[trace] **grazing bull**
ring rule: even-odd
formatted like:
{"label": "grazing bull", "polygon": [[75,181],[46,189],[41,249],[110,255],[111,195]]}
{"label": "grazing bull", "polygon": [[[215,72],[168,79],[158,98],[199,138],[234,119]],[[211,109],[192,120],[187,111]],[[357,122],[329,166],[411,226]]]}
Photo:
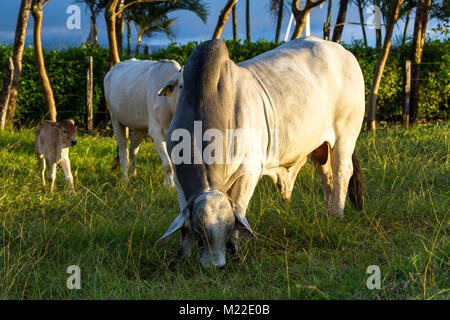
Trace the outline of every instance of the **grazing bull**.
{"label": "grazing bull", "polygon": [[[225,43],[219,40],[206,41],[194,50],[184,68],[184,83],[177,109],[168,132],[167,143],[175,169],[175,181],[182,210],[167,231],[156,243],[162,243],[181,228],[181,254],[189,256],[192,242],[197,240],[199,258],[203,267],[225,267],[225,247],[237,248],[237,235],[239,231],[248,237],[256,238],[245,216],[250,199],[261,176],[268,174],[280,189],[284,200],[289,201],[297,173],[308,158],[312,161],[321,177],[329,214],[343,218],[347,190],[350,180],[350,200],[359,208],[362,203],[362,187],[361,174],[354,149],[363,121],[365,104],[363,75],[355,57],[340,45],[313,37],[291,41],[277,48],[237,65],[230,60]],[[209,161],[221,155],[231,155],[231,161]],[[230,138],[240,130],[245,133]],[[188,136],[196,136],[185,143]]]}
{"label": "grazing bull", "polygon": [[57,164],[60,164],[64,171],[65,177],[70,187],[71,193],[75,193],[73,178],[70,165],[69,156],[69,147],[78,144],[75,135],[75,122],[72,120],[68,120],[57,123],[46,119],[36,130],[35,141],[35,153],[38,159],[42,185],[44,189],[46,188],[45,175],[45,169],[47,165],[48,179],[50,183],[50,192],[53,192],[56,173]]}
{"label": "grazing bull", "polygon": [[[165,175],[165,185],[173,186],[173,171],[166,147],[166,134],[175,111],[182,82],[182,74],[180,65],[176,61],[170,60],[153,61],[132,59],[117,64],[106,74],[104,81],[105,97],[109,107],[113,129],[117,143],[119,156],[124,180],[128,181],[128,158],[130,154],[130,177],[136,176],[136,156],[139,150],[139,145],[148,133],[152,138],[161,160]],[[125,126],[131,130],[129,151],[128,152],[125,132]],[[166,90],[160,90],[163,86]]]}

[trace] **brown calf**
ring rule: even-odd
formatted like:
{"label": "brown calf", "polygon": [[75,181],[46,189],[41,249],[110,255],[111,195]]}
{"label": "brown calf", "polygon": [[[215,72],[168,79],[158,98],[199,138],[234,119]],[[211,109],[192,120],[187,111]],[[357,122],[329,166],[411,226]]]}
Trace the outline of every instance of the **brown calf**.
{"label": "brown calf", "polygon": [[69,183],[72,194],[75,193],[72,173],[71,172],[70,163],[68,155],[70,146],[76,145],[77,141],[75,137],[75,122],[72,120],[68,120],[57,123],[46,119],[36,130],[35,143],[35,153],[38,159],[42,185],[45,190],[46,185],[44,175],[45,167],[48,166],[48,179],[50,183],[50,192],[53,192],[56,175],[56,168],[57,164],[60,164],[64,171],[67,182]]}

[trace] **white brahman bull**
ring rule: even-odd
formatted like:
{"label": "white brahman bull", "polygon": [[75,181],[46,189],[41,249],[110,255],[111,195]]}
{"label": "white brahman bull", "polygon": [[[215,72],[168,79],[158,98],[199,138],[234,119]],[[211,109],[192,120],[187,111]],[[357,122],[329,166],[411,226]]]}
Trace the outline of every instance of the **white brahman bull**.
{"label": "white brahman bull", "polygon": [[288,201],[298,172],[307,159],[311,159],[321,177],[329,214],[339,217],[343,216],[347,190],[350,181],[350,200],[359,208],[362,204],[362,174],[354,152],[364,115],[365,103],[364,80],[359,64],[353,55],[339,44],[311,37],[291,41],[277,48],[237,65],[230,60],[225,43],[219,40],[206,41],[194,50],[184,68],[184,87],[167,136],[167,143],[175,171],[175,182],[180,200],[181,212],[158,242],[164,242],[178,230],[182,230],[180,253],[189,256],[192,243],[196,241],[201,264],[205,267],[225,267],[225,247],[237,248],[238,230],[248,237],[256,238],[245,216],[248,205],[257,184],[262,175],[269,175],[280,189],[284,200]]}
{"label": "white brahman bull", "polygon": [[[129,154],[131,159],[130,172],[131,177],[136,176],[136,156],[139,150],[139,146],[147,133],[151,136],[161,160],[165,176],[165,185],[173,186],[173,169],[166,148],[166,134],[175,111],[178,99],[182,86],[182,69],[176,61],[170,60],[151,61],[131,59],[126,61],[117,63],[105,76],[104,81],[105,97],[109,107],[112,124],[118,148],[118,152],[123,173],[123,180],[128,181],[127,167]],[[128,152],[125,132],[125,127],[130,128],[130,147]],[[159,90],[164,87],[164,90]]]}

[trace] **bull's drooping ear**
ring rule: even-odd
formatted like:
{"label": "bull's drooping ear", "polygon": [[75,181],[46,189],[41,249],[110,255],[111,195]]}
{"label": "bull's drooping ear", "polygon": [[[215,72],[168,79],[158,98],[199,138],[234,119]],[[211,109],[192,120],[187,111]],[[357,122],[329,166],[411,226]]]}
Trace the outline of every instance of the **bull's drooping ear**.
{"label": "bull's drooping ear", "polygon": [[165,86],[161,89],[158,92],[158,96],[162,96],[171,97],[173,92],[174,88],[178,81],[177,78],[176,78],[167,82]]}
{"label": "bull's drooping ear", "polygon": [[185,222],[189,217],[189,209],[185,208],[175,219],[171,225],[162,237],[156,241],[156,245],[162,244],[168,241],[172,235],[183,227]]}
{"label": "bull's drooping ear", "polygon": [[245,216],[241,215],[235,213],[236,222],[236,226],[240,233],[247,239],[257,240],[257,238],[256,236],[251,229],[251,228]]}
{"label": "bull's drooping ear", "polygon": [[71,119],[66,121],[70,122],[72,125],[75,125],[75,121]]}

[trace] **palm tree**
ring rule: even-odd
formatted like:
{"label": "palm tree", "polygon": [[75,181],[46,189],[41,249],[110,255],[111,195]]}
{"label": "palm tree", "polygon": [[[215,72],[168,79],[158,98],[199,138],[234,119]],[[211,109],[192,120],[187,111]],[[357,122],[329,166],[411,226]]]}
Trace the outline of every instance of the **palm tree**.
{"label": "palm tree", "polygon": [[[21,3],[18,16],[16,27],[13,51],[13,55],[12,55],[14,67],[12,83],[9,92],[9,101],[7,106],[3,109],[2,120],[0,126],[2,129],[5,125],[11,126],[13,121],[15,110],[22,66],[22,58],[25,40],[27,24],[31,8],[31,0],[21,0]],[[2,97],[2,100],[6,101],[6,97]]]}
{"label": "palm tree", "polygon": [[91,15],[90,20],[90,31],[89,36],[87,42],[88,43],[98,45],[97,26],[96,19],[99,13],[106,7],[108,0],[76,0],[77,3],[84,3],[87,7],[89,10]]}
{"label": "palm tree", "polygon": [[191,11],[197,15],[206,24],[207,12],[207,5],[201,0],[182,0],[184,1],[170,2],[158,2],[137,4],[126,9],[125,8],[126,13],[125,16],[130,18],[135,23],[138,35],[138,39],[136,49],[136,55],[138,55],[143,36],[150,37],[157,33],[162,33],[172,39],[174,36],[173,26],[177,18],[168,18],[168,13],[178,10],[186,10]]}
{"label": "palm tree", "polygon": [[270,0],[269,5],[269,10],[271,15],[275,17],[276,17],[277,21],[276,27],[275,38],[275,43],[278,43],[279,41],[280,34],[281,30],[281,26],[283,17],[284,1],[285,0]]}
{"label": "palm tree", "polygon": [[218,22],[217,23],[213,34],[212,39],[220,39],[223,29],[228,19],[229,14],[233,7],[234,7],[238,0],[228,0],[225,5],[220,14],[218,18]]}
{"label": "palm tree", "polygon": [[301,11],[299,8],[299,4],[300,0],[293,0],[292,3],[291,7],[296,23],[296,25],[293,33],[291,39],[296,39],[300,37],[304,28],[306,24],[307,16],[312,9],[318,6],[326,1],[327,0],[306,0],[306,1],[305,5]]}
{"label": "palm tree", "polygon": [[250,0],[246,0],[246,39],[247,41],[251,41],[251,37],[250,34],[251,34],[250,27]]}
{"label": "palm tree", "polygon": [[339,43],[340,43],[344,26],[346,15],[349,0],[340,0],[339,12],[337,17],[335,26],[333,30],[333,34],[332,41]]}
{"label": "palm tree", "polygon": [[233,40],[236,41],[238,40],[237,25],[236,7],[236,4],[232,9],[232,18],[233,36]]}
{"label": "palm tree", "polygon": [[328,3],[327,13],[327,17],[325,22],[323,26],[323,38],[326,40],[330,40],[330,30],[331,22],[332,4],[332,0],[329,0]]}
{"label": "palm tree", "polygon": [[425,40],[427,25],[432,4],[432,0],[419,0],[417,5],[415,21],[414,27],[413,44],[412,52],[413,56],[411,70],[411,76],[412,80],[411,87],[410,114],[410,119],[411,123],[415,122],[418,111],[420,76],[420,70],[423,48]]}
{"label": "palm tree", "polygon": [[43,7],[51,0],[32,0],[31,13],[34,19],[33,34],[35,58],[38,71],[38,75],[43,93],[45,98],[48,112],[48,116],[49,120],[56,121],[56,109],[55,102],[52,89],[46,71],[42,49],[41,32],[42,23],[43,17]]}
{"label": "palm tree", "polygon": [[364,44],[364,45],[367,49],[368,46],[367,37],[365,29],[365,23],[363,9],[367,4],[367,0],[353,0],[356,5],[357,5],[359,14],[360,22],[361,27],[363,36]]}
{"label": "palm tree", "polygon": [[397,21],[398,21],[400,8],[404,1],[405,0],[389,0],[390,4],[389,9],[389,15],[384,42],[383,49],[379,58],[377,64],[373,78],[369,96],[367,118],[367,128],[372,131],[376,130],[375,118],[376,112],[376,104],[377,96],[382,76],[384,69],[389,53],[391,45],[391,41],[394,27]]}

